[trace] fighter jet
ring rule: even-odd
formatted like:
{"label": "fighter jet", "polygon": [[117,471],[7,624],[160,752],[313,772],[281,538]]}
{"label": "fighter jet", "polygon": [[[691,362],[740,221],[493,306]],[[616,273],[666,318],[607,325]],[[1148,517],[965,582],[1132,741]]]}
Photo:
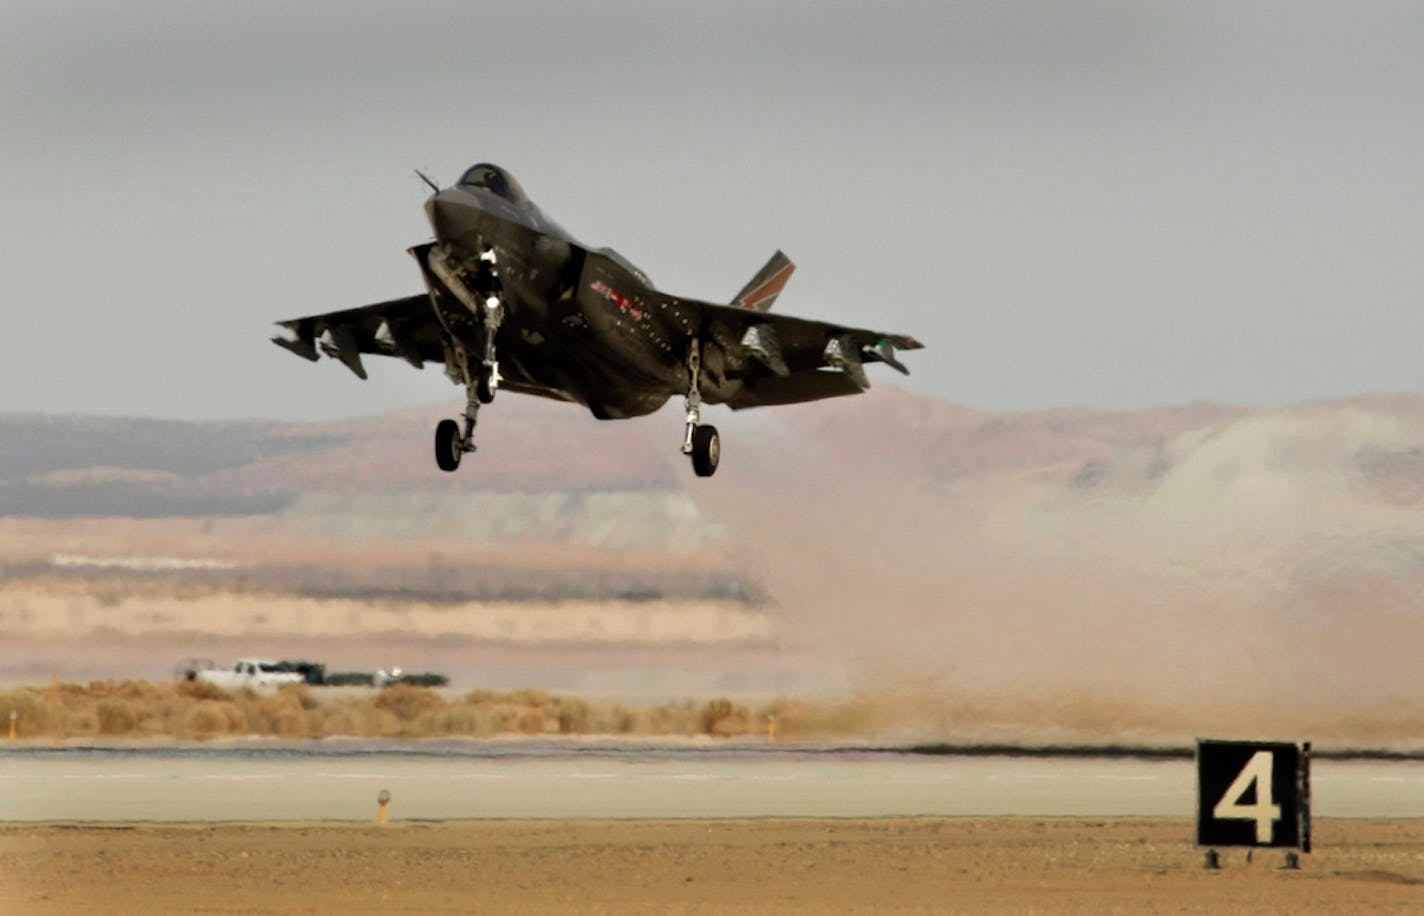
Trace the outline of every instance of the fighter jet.
{"label": "fighter jet", "polygon": [[698,476],[710,477],[720,464],[720,439],[715,427],[701,423],[704,404],[725,404],[734,409],[794,403],[858,393],[870,387],[864,364],[879,362],[908,375],[896,352],[922,347],[914,338],[769,313],[795,267],[779,250],[726,306],[658,291],[646,274],[614,250],[585,246],[546,216],[504,168],[482,163],[469,168],[454,186],[442,189],[422,175],[434,192],[424,205],[435,239],[409,249],[422,274],[426,291],[405,298],[278,322],[286,332],[271,339],[282,347],[313,362],[324,352],[365,380],[364,354],[400,357],[419,370],[427,363],[442,364],[449,379],[467,392],[463,423],[442,419],[435,431],[435,458],[440,469],[453,472],[473,450],[478,411],[503,390],[581,404],[601,419],[624,419],[653,413],[673,397],[682,396],[687,416],[681,446]]}

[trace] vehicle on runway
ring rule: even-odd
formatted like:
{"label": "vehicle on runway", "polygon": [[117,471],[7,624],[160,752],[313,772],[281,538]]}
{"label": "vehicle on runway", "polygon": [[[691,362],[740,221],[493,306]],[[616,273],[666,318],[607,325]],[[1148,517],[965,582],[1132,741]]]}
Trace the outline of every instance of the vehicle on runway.
{"label": "vehicle on runway", "polygon": [[645,274],[613,249],[584,246],[542,213],[508,172],[492,164],[471,167],[454,186],[442,189],[422,175],[435,193],[424,204],[435,239],[409,249],[424,276],[425,293],[362,307],[277,322],[289,332],[272,340],[310,361],[325,353],[365,380],[362,354],[398,356],[420,369],[427,363],[442,363],[449,379],[467,390],[463,426],[451,419],[439,422],[434,442],[438,467],[452,472],[475,447],[473,437],[479,409],[502,389],[581,404],[601,419],[624,419],[653,413],[675,395],[684,397],[686,420],[682,448],[699,476],[712,476],[720,461],[718,430],[700,421],[703,404],[725,404],[734,409],[795,403],[858,393],[870,387],[863,363],[880,362],[908,374],[896,351],[921,348],[914,338],[769,313],[795,267],[779,250],[727,306],[667,294],[656,289]]}
{"label": "vehicle on runway", "polygon": [[314,687],[362,686],[383,688],[402,684],[421,687],[446,687],[449,683],[447,675],[429,672],[405,672],[398,666],[389,670],[328,672],[325,664],[303,660],[276,660],[239,658],[230,669],[221,668],[209,659],[187,659],[176,665],[175,674],[177,680],[206,682],[225,689],[279,687],[290,684],[303,684]]}
{"label": "vehicle on runway", "polygon": [[236,660],[231,670],[214,667],[192,668],[185,671],[185,679],[208,683],[224,689],[278,687],[289,684],[305,683],[304,675],[275,660],[248,658]]}

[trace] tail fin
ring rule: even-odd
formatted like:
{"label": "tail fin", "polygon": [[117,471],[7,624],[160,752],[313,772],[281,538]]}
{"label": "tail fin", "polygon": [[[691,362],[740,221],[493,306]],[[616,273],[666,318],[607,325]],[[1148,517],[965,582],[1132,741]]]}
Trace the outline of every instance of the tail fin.
{"label": "tail fin", "polygon": [[766,264],[736,296],[731,302],[731,306],[760,311],[769,311],[795,269],[794,263],[790,261],[784,253],[778,250]]}

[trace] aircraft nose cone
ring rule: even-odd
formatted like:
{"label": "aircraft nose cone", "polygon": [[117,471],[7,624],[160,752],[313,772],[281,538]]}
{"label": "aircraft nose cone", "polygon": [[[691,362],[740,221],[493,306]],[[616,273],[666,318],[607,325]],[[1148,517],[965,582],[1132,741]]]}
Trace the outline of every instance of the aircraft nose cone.
{"label": "aircraft nose cone", "polygon": [[456,189],[445,189],[430,197],[425,204],[425,209],[435,237],[443,241],[452,241],[474,230],[477,219],[477,209],[468,195]]}
{"label": "aircraft nose cone", "polygon": [[448,204],[444,203],[441,198],[442,192],[438,192],[426,200],[424,207],[429,223],[439,236],[439,224],[442,220],[443,211],[448,209]]}

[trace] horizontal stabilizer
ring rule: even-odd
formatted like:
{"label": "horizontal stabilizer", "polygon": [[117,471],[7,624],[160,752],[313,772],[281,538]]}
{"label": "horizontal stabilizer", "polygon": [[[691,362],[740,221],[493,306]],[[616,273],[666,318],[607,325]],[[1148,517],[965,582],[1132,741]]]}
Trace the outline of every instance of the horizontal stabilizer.
{"label": "horizontal stabilizer", "polygon": [[904,375],[909,375],[909,370],[896,358],[894,345],[889,338],[882,338],[873,346],[863,347],[862,352],[873,359],[884,363]]}

